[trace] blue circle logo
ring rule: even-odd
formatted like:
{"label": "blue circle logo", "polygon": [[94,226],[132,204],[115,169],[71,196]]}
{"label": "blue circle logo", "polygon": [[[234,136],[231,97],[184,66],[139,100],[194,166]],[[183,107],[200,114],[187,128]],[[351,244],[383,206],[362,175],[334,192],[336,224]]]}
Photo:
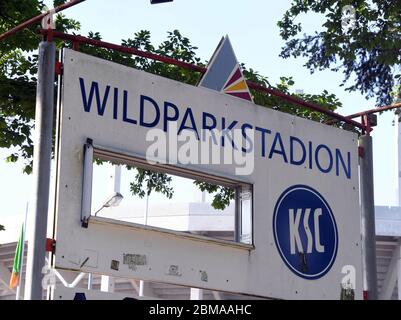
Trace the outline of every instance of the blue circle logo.
{"label": "blue circle logo", "polygon": [[315,190],[308,186],[302,185],[294,185],[283,192],[275,205],[273,217],[273,229],[275,242],[281,257],[290,270],[299,276],[306,279],[317,279],[325,275],[331,268],[335,260],[338,247],[338,235],[336,223],[331,209],[326,200]]}

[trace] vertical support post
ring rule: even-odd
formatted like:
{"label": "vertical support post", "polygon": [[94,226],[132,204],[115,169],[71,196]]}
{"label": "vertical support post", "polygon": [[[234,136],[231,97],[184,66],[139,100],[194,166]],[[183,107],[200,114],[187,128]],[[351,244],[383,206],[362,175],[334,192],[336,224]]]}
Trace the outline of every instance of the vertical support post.
{"label": "vertical support post", "polygon": [[377,300],[377,270],[376,263],[375,218],[374,195],[373,172],[373,162],[372,141],[372,137],[368,135],[364,135],[360,137],[359,145],[363,150],[363,154],[360,158],[360,186],[361,200],[362,222],[361,226],[362,230],[363,274],[364,288],[368,293],[368,300]]}
{"label": "vertical support post", "polygon": [[107,292],[112,293],[114,292],[115,282],[114,278],[110,276],[101,275],[101,286],[100,290],[103,292]]}
{"label": "vertical support post", "polygon": [[47,41],[42,41],[39,46],[38,73],[36,100],[35,127],[33,174],[33,209],[31,213],[28,225],[28,248],[26,274],[25,295],[25,300],[42,300],[42,269],[45,264],[48,205],[49,205],[50,172],[51,168],[52,137],[54,104],[55,57],[55,44]]}
{"label": "vertical support post", "polygon": [[150,282],[145,281],[141,280],[140,283],[139,292],[139,296],[142,297],[149,297],[149,298],[153,297],[157,297],[150,283]]}

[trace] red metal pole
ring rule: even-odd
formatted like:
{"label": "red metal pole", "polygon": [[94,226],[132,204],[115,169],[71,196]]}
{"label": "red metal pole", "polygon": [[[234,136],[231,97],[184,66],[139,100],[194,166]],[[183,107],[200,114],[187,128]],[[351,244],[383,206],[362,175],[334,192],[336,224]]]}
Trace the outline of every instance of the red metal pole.
{"label": "red metal pole", "polygon": [[[52,12],[52,10],[48,10],[48,11],[43,13],[24,22],[15,27],[0,35],[0,41],[1,41],[30,26],[41,21],[45,16]],[[54,8],[54,12],[59,12],[82,2],[86,0],[74,0],[72,1],[71,1]]]}
{"label": "red metal pole", "polygon": [[281,98],[290,102],[307,108],[311,110],[319,112],[327,115],[336,119],[336,121],[342,121],[348,123],[365,131],[366,127],[362,124],[348,118],[337,113],[327,110],[316,104],[308,102],[296,97],[288,95],[276,89],[272,88],[267,88],[249,81],[247,81],[248,87],[260,91],[268,93]]}
{"label": "red metal pole", "polygon": [[[77,35],[66,34],[58,31],[53,31],[53,36],[60,39],[67,40],[73,43],[79,44],[81,43],[118,51],[122,52],[136,55],[142,57],[147,58],[165,63],[174,65],[190,70],[197,72],[204,73],[206,72],[206,68],[177,60],[175,59],[143,51],[136,49],[98,40],[92,39]],[[47,35],[48,30],[44,29],[40,29],[39,31],[43,36]]]}

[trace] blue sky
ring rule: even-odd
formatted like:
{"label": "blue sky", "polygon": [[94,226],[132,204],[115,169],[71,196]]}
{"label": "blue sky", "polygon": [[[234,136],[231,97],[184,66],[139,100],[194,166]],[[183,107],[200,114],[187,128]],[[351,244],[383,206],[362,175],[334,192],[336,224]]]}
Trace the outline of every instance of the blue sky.
{"label": "blue sky", "polygon": [[[271,1],[258,0],[238,1],[221,0],[217,1],[175,0],[171,3],[150,6],[150,0],[128,1],[89,0],[64,12],[67,16],[76,19],[82,23],[81,34],[86,35],[88,31],[98,31],[106,42],[120,43],[121,39],[133,38],[136,31],[143,30],[151,31],[153,45],[157,45],[166,39],[167,31],[178,29],[185,36],[189,38],[192,44],[198,47],[197,54],[203,60],[209,59],[223,35],[229,35],[238,59],[275,83],[279,81],[280,76],[293,76],[296,89],[302,89],[307,93],[319,93],[326,89],[339,97],[344,106],[339,112],[345,115],[375,107],[375,100],[368,101],[358,93],[347,93],[341,86],[342,74],[329,71],[311,73],[302,65],[306,62],[302,59],[282,59],[278,56],[284,43],[280,38],[277,22],[290,6],[291,0]],[[393,114],[389,112],[379,116],[379,126],[373,131],[375,171],[375,199],[377,205],[394,205],[394,164],[395,154],[393,118]],[[6,224],[15,221],[22,221],[26,203],[29,199],[32,181],[30,177],[22,174],[22,165],[7,164],[0,161],[0,198],[1,204],[0,223]],[[322,17],[310,14],[302,19],[305,33],[320,29]],[[4,159],[9,151],[0,148],[0,160]]]}

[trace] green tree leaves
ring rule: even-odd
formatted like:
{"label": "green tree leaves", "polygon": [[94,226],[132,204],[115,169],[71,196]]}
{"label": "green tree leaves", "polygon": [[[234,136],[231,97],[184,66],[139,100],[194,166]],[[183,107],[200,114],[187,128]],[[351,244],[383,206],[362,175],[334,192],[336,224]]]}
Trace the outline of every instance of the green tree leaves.
{"label": "green tree leaves", "polygon": [[[345,0],[335,1],[295,0],[278,23],[281,37],[286,41],[280,56],[284,58],[295,57],[303,57],[307,59],[305,65],[310,71],[329,69],[335,71],[342,71],[344,75],[343,85],[350,83],[346,90],[351,91],[359,91],[368,98],[375,97],[380,104],[390,104],[392,100],[391,92],[396,84],[401,60],[401,26],[399,17],[401,16],[401,1],[375,0],[369,2],[360,0],[349,1]],[[303,26],[295,21],[300,15],[314,13],[324,15],[324,21],[321,31],[313,34],[301,34]],[[352,5],[355,9],[355,20],[350,28],[342,27],[343,9],[345,5]]]}

